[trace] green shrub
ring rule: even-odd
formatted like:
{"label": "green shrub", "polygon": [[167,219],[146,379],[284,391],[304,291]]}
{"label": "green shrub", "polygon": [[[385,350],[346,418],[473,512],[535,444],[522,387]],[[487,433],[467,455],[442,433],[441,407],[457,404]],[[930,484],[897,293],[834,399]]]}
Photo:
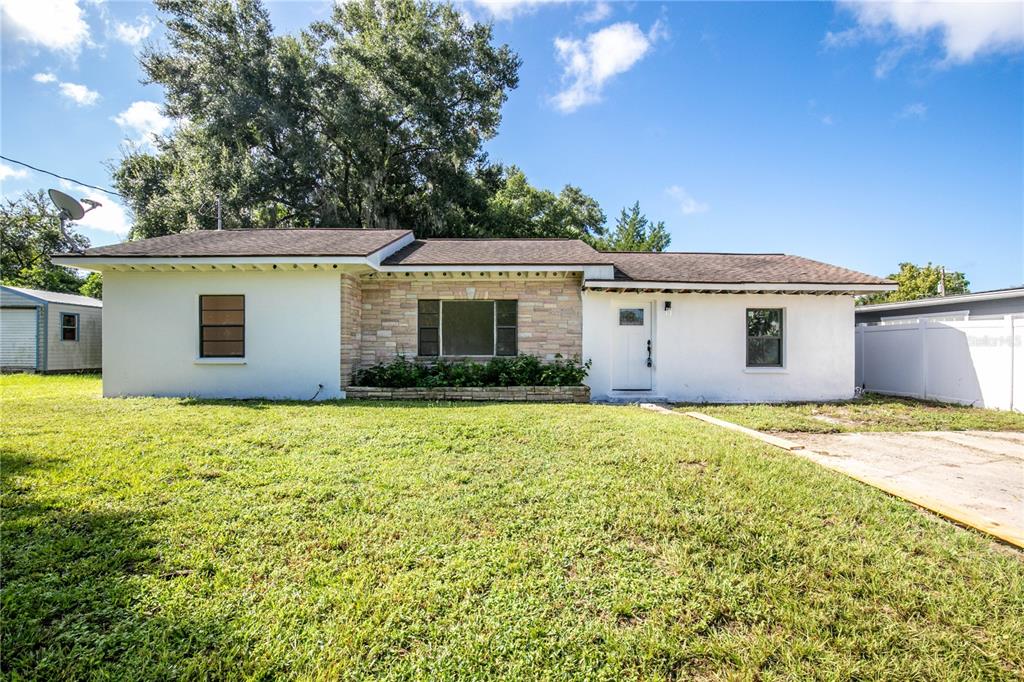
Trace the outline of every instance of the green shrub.
{"label": "green shrub", "polygon": [[513,386],[579,386],[587,375],[591,362],[581,363],[578,358],[568,359],[557,356],[554,361],[546,363],[533,356],[523,355],[511,357],[496,357],[484,363],[468,361],[451,362],[442,360],[432,363],[417,363],[400,356],[392,361],[357,371],[353,377],[353,385],[392,388],[423,387],[490,387]]}

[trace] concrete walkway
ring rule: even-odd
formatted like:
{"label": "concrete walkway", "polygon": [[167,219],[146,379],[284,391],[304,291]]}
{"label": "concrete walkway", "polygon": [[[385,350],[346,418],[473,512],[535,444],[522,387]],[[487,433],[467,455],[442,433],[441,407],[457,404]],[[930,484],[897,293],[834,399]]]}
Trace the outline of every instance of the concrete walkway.
{"label": "concrete walkway", "polygon": [[790,433],[777,435],[804,446],[801,455],[834,469],[845,472],[855,477],[880,481],[907,493],[908,500],[917,497],[934,499],[951,508],[965,510],[969,514],[1008,530],[1018,537],[1024,536],[1024,433],[1006,432],[964,431],[959,432],[856,433],[824,434]]}

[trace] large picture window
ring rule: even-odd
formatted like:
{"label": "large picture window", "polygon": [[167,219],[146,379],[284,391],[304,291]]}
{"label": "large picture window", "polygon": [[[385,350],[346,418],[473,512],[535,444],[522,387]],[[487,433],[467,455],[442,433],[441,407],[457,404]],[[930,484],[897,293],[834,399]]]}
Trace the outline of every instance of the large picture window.
{"label": "large picture window", "polygon": [[205,358],[216,357],[245,357],[245,297],[241,295],[200,295],[200,356]]}
{"label": "large picture window", "polygon": [[517,300],[475,301],[419,300],[418,305],[418,353],[422,356],[513,356],[517,354]]}
{"label": "large picture window", "polygon": [[783,309],[774,309],[747,309],[746,314],[747,338],[747,367],[783,367]]}

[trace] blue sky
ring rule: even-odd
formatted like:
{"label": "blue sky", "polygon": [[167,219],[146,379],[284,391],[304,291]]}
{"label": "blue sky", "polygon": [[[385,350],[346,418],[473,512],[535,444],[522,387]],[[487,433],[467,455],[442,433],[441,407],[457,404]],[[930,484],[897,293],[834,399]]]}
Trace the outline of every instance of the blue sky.
{"label": "blue sky", "polygon": [[[820,259],[877,274],[891,273],[900,261],[935,262],[967,273],[975,290],[1022,284],[1024,273],[1024,5],[1017,3],[972,4],[692,3],[579,3],[512,0],[500,3],[468,3],[461,8],[475,20],[494,21],[496,38],[511,45],[523,59],[519,88],[510,94],[499,135],[486,146],[492,158],[521,166],[534,184],[556,190],[570,182],[597,198],[610,218],[637,199],[650,218],[666,221],[673,237],[671,249],[697,251],[782,251]],[[143,141],[171,125],[160,113],[161,89],[141,84],[136,55],[141,41],[161,39],[156,9],[147,3],[58,0],[3,0],[1,154],[93,184],[111,186],[106,164],[117,159],[125,140]],[[106,205],[88,216],[82,230],[96,245],[121,240],[131,216],[109,197],[72,187],[74,195],[98,198]],[[277,31],[294,31],[329,13],[329,3],[281,2],[269,4]],[[0,168],[5,196],[60,183],[5,162]]]}

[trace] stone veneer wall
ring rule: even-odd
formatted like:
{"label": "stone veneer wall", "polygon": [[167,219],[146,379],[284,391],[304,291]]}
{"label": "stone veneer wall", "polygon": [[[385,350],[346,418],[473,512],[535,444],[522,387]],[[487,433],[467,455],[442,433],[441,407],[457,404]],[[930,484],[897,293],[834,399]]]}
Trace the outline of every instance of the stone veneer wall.
{"label": "stone veneer wall", "polygon": [[[491,300],[518,299],[518,350],[520,354],[531,355],[550,360],[557,354],[567,357],[582,356],[582,305],[580,276],[573,274],[567,276],[530,273],[497,273],[486,279],[463,278],[458,272],[408,276],[403,274],[390,277],[378,274],[360,279],[361,311],[361,334],[356,342],[347,340],[343,331],[342,346],[343,384],[347,384],[352,370],[346,370],[345,356],[358,357],[353,370],[392,360],[397,355],[415,357],[417,353],[417,300],[422,299]],[[347,289],[343,283],[343,307]]]}
{"label": "stone veneer wall", "polygon": [[350,381],[360,354],[362,300],[359,277],[353,275],[341,274],[341,294],[340,298],[341,310],[341,356],[340,361],[341,383],[342,387],[346,386]]}

